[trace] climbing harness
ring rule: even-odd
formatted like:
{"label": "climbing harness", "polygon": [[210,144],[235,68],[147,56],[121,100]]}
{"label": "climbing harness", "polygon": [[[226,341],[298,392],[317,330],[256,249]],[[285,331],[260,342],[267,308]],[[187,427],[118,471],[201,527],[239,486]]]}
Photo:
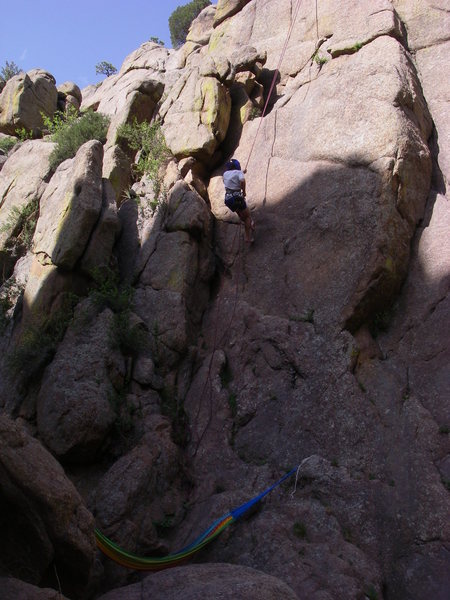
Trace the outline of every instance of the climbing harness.
{"label": "climbing harness", "polygon": [[240,191],[227,190],[225,194],[225,199],[224,201],[226,206],[233,212],[241,211],[245,209],[246,205],[244,197]]}
{"label": "climbing harness", "polygon": [[210,527],[203,532],[197,539],[177,552],[159,558],[151,557],[142,557],[128,552],[116,544],[104,535],[97,529],[95,529],[96,542],[99,549],[107,556],[114,561],[122,566],[135,570],[150,571],[160,571],[177,565],[191,557],[217,537],[231,524],[235,522],[242,517],[255,505],[260,502],[263,498],[280,485],[287,479],[297,472],[297,466],[287,473],[280,479],[271,486],[255,497],[234,509],[212,523]]}

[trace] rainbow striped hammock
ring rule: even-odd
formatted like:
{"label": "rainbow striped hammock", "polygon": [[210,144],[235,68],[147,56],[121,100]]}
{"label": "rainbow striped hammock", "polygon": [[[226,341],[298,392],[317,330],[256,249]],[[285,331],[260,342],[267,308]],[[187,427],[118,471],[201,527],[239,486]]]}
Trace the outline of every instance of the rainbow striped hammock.
{"label": "rainbow striped hammock", "polygon": [[208,544],[218,536],[232,523],[236,521],[244,515],[248,510],[297,471],[297,466],[287,473],[278,481],[260,494],[249,501],[234,509],[222,517],[213,522],[211,526],[207,529],[194,541],[177,552],[168,555],[164,557],[140,557],[126,551],[117,545],[105,536],[97,529],[95,529],[95,534],[97,545],[104,554],[117,563],[125,567],[136,570],[149,571],[157,571],[169,568],[175,566],[188,559]]}

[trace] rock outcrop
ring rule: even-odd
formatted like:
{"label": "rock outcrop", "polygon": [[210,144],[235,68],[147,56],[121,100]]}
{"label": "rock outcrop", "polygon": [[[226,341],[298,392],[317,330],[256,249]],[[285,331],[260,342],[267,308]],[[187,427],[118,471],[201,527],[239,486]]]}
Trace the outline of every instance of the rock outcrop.
{"label": "rock outcrop", "polygon": [[41,201],[41,209],[34,240],[34,251],[43,264],[50,262],[56,266],[68,269],[72,269],[83,253],[95,224],[98,220],[102,205],[102,172],[103,145],[97,141],[91,141],[82,146],[74,159],[66,161],[60,165],[52,179]]}
{"label": "rock outcrop", "polygon": [[144,241],[135,267],[138,278],[135,299],[135,312],[142,318],[151,334],[154,362],[165,372],[173,368],[186,353],[190,344],[194,342],[209,295],[209,283],[214,271],[213,257],[209,245],[212,233],[211,216],[204,200],[184,182],[177,182],[168,198],[166,218],[160,232],[157,226],[151,230],[149,238]]}
{"label": "rock outcrop", "polygon": [[[23,227],[23,215],[32,210],[36,210],[47,185],[51,173],[49,158],[54,147],[53,143],[48,143],[38,140],[32,141],[28,140],[15,149],[8,158],[0,174],[0,267],[2,274],[2,280],[7,279],[11,274],[15,263],[20,256],[15,242]],[[30,239],[27,245],[31,245]]]}
{"label": "rock outcrop", "polygon": [[73,82],[65,82],[57,87],[58,95],[58,109],[62,111],[68,111],[70,106],[74,110],[79,110],[81,106],[82,100],[82,94],[80,88]]}
{"label": "rock outcrop", "polygon": [[170,573],[162,573],[147,578],[141,583],[120,589],[101,596],[99,600],[136,600],[141,598],[145,600],[175,600],[182,597],[188,600],[195,600],[201,597],[218,598],[225,600],[246,600],[256,597],[260,600],[271,600],[275,598],[283,598],[287,600],[297,600],[295,593],[282,581],[249,568],[230,564],[212,564],[210,565],[193,565],[189,567],[175,569]]}
{"label": "rock outcrop", "polygon": [[[0,420],[0,474],[1,486],[0,501],[2,508],[1,544],[2,548],[1,567],[13,576],[22,577],[29,583],[40,584],[47,576],[53,581],[55,572],[64,580],[64,587],[70,597],[82,598],[86,592],[93,568],[95,545],[93,533],[93,518],[84,505],[79,495],[56,460],[43,448],[41,444],[17,424],[1,415]],[[9,582],[1,592],[7,591],[5,598],[12,598],[11,592],[16,586]]]}
{"label": "rock outcrop", "polygon": [[44,377],[37,400],[37,428],[40,437],[53,454],[62,460],[76,462],[92,462],[115,421],[114,396],[122,388],[125,371],[124,361],[120,354],[110,346],[113,326],[113,314],[107,309],[88,325],[84,325],[81,331],[80,322],[92,320],[92,308],[80,304],[72,326],[68,331]]}
{"label": "rock outcrop", "polygon": [[64,161],[57,169],[46,188],[40,203],[40,212],[33,240],[34,261],[24,293],[24,322],[37,324],[48,316],[49,311],[61,308],[60,299],[63,292],[79,292],[80,283],[77,279],[77,269],[89,276],[97,269],[109,266],[112,249],[120,228],[115,202],[115,195],[110,183],[102,178],[103,147],[100,142],[93,140],[81,146],[74,158]]}
{"label": "rock outcrop", "polygon": [[[118,74],[81,91],[69,83],[58,89],[60,108],[80,104],[112,118],[106,143],[88,141],[52,175],[47,164],[52,145],[43,141],[26,142],[9,152],[0,176],[2,286],[0,292],[0,400],[1,416],[0,499],[13,517],[3,523],[7,600],[33,593],[52,598],[56,573],[67,598],[301,598],[331,600],[446,598],[450,587],[448,573],[450,452],[448,402],[450,248],[448,243],[450,162],[447,82],[442,76],[449,58],[449,13],[443,0],[350,0],[295,3],[288,0],[218,0],[193,21],[186,43],[176,51],[148,41],[126,58]],[[221,515],[255,497],[297,464],[296,477],[272,491],[248,518],[232,526],[197,556],[200,563],[149,576],[125,570],[99,554],[93,561],[93,523],[127,552],[157,557],[185,547]],[[246,170],[247,201],[256,226],[256,242],[245,247],[240,220],[223,205],[222,166],[235,155]],[[153,157],[151,172],[136,174],[136,161],[148,156],[131,149],[119,126],[158,121],[172,156]],[[9,219],[34,199],[40,214],[30,251],[19,245],[20,226]],[[21,555],[14,535],[25,535],[30,551]]]}
{"label": "rock outcrop", "polygon": [[0,584],[4,598],[14,598],[17,600],[27,600],[30,598],[37,600],[66,600],[67,596],[62,596],[59,591],[49,588],[42,588],[28,584],[20,580],[9,577],[0,577]]}
{"label": "rock outcrop", "polygon": [[28,132],[35,132],[43,127],[42,113],[48,117],[52,117],[57,109],[58,94],[53,75],[41,69],[35,69],[26,73],[20,73],[8,80],[0,96],[0,132],[14,135],[19,130],[23,128]]}

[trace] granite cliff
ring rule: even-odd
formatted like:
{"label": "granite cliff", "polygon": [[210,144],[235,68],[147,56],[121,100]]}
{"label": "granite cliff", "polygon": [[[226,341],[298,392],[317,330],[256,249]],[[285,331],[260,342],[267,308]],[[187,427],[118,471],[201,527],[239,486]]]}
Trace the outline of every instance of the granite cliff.
{"label": "granite cliff", "polygon": [[[190,598],[352,600],[444,600],[449,594],[450,377],[449,98],[450,11],[445,0],[220,0],[195,19],[185,45],[174,51],[148,41],[125,59],[119,73],[83,90],[69,82],[57,88],[52,75],[40,69],[13,77],[0,92],[0,133],[13,139],[19,127],[33,138],[16,144],[0,161],[0,353],[0,587],[4,598],[79,599]],[[255,495],[298,464],[298,480],[271,493],[260,509],[205,548],[192,564],[148,576],[116,566],[95,549],[95,525],[122,547],[141,555],[164,555],[186,545],[216,518]],[[56,168],[50,166],[55,143],[41,133],[56,111],[82,109],[108,116],[109,127],[104,141],[90,140]],[[255,244],[246,248],[239,223],[223,204],[222,166],[233,155],[246,167],[248,201],[257,227]],[[157,180],[136,174],[139,156],[124,136],[124,124],[159,123],[169,151],[159,167]],[[262,111],[275,74],[277,83],[263,118]]]}

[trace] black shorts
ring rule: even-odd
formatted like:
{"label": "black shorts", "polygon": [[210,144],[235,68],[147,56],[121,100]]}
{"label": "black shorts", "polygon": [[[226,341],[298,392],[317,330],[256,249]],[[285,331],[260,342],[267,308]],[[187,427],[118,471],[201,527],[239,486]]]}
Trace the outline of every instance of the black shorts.
{"label": "black shorts", "polygon": [[246,202],[241,192],[236,191],[236,192],[227,191],[225,195],[225,204],[231,211],[235,212],[244,211],[247,207]]}

